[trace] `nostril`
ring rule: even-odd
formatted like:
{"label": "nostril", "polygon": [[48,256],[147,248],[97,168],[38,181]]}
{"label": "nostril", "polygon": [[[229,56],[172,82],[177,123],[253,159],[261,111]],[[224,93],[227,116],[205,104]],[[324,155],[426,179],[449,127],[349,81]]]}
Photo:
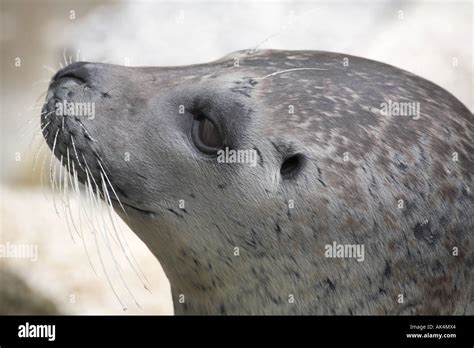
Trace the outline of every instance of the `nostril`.
{"label": "nostril", "polygon": [[285,179],[290,179],[294,178],[296,174],[300,171],[304,163],[304,155],[300,154],[295,154],[286,158],[283,162],[280,169],[280,172],[284,180]]}
{"label": "nostril", "polygon": [[87,62],[77,62],[71,64],[57,72],[53,78],[53,82],[63,78],[70,78],[78,80],[84,83],[89,82],[91,74],[89,67],[87,66],[91,64]]}

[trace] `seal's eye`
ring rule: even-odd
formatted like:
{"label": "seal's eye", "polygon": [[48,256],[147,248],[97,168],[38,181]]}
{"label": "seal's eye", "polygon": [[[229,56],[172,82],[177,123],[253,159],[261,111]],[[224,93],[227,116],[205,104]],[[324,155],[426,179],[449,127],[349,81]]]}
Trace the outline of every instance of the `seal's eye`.
{"label": "seal's eye", "polygon": [[208,118],[202,114],[194,118],[192,128],[192,135],[193,141],[196,147],[201,151],[206,154],[211,155],[215,154],[222,146],[223,142],[222,136],[217,126]]}

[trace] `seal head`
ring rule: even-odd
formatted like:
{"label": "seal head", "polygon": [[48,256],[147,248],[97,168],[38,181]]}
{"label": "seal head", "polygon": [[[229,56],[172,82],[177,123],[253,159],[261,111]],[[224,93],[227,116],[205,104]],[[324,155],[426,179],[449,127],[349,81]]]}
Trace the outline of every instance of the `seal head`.
{"label": "seal head", "polygon": [[[270,50],[257,52],[239,51],[212,63],[178,67],[131,67],[83,62],[70,65],[56,74],[51,83],[42,120],[46,140],[58,158],[69,157],[82,183],[93,177],[99,192],[105,197],[103,187],[109,188],[115,209],[158,258],[171,282],[175,313],[227,314],[474,314],[471,292],[473,288],[473,212],[473,125],[471,112],[447,91],[420,77],[385,64],[361,58],[327,52]],[[93,103],[95,117],[65,116],[53,113],[56,104],[66,101],[73,104]],[[242,150],[257,154],[253,163],[217,160],[223,151]]]}

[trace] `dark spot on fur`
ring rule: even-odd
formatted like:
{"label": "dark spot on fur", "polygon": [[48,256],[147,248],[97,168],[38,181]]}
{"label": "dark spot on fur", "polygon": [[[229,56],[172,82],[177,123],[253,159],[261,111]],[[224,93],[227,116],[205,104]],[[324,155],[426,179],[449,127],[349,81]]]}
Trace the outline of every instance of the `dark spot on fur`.
{"label": "dark spot on fur", "polygon": [[318,177],[318,181],[325,187],[327,187],[327,186],[323,180],[322,179],[322,172],[319,166],[317,166]]}
{"label": "dark spot on fur", "polygon": [[257,277],[258,277],[258,274],[255,268],[253,267],[252,266],[251,270],[253,274]]}
{"label": "dark spot on fur", "polygon": [[397,163],[396,164],[397,168],[398,168],[403,171],[404,171],[409,167],[406,164],[400,161]]}
{"label": "dark spot on fur", "polygon": [[137,176],[145,180],[148,180],[148,178],[143,175],[139,173],[136,173]]}
{"label": "dark spot on fur", "polygon": [[433,266],[432,267],[433,272],[435,273],[439,273],[443,268],[443,266],[439,260],[436,260]]}
{"label": "dark spot on fur", "polygon": [[224,189],[226,186],[223,184],[219,184],[216,186],[220,189]]}
{"label": "dark spot on fur", "polygon": [[430,229],[430,222],[428,221],[429,222],[417,223],[413,229],[414,235],[416,239],[421,240],[425,239],[427,235],[428,236],[429,236],[431,232]]}
{"label": "dark spot on fur", "polygon": [[449,224],[449,219],[446,217],[444,216],[440,218],[439,221],[440,226],[444,227],[447,226],[448,222]]}
{"label": "dark spot on fur", "polygon": [[439,240],[440,236],[439,232],[433,231],[431,229],[431,222],[429,221],[423,221],[425,222],[418,223],[415,225],[413,229],[414,235],[416,239],[424,242],[430,245],[434,244]]}
{"label": "dark spot on fur", "polygon": [[332,282],[328,277],[325,281],[328,286],[329,287],[331,291],[335,291],[335,287],[336,288],[333,282]]}
{"label": "dark spot on fur", "polygon": [[110,98],[111,97],[109,93],[105,92],[103,92],[101,93],[102,97],[106,98]]}
{"label": "dark spot on fur", "polygon": [[386,259],[385,265],[384,276],[386,277],[390,277],[392,273],[391,267],[389,262]]}
{"label": "dark spot on fur", "polygon": [[248,81],[248,83],[252,86],[254,86],[258,84],[258,81],[254,79],[250,78]]}
{"label": "dark spot on fur", "polygon": [[276,227],[276,232],[279,237],[281,234],[281,229],[279,224],[277,222]]}
{"label": "dark spot on fur", "polygon": [[408,216],[410,216],[413,212],[415,209],[415,204],[411,202],[404,199],[405,209],[403,209],[403,215]]}

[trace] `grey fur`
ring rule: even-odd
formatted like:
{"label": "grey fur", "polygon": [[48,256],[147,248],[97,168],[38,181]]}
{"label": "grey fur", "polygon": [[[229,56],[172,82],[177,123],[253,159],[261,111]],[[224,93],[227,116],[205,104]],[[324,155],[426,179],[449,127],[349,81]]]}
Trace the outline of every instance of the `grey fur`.
{"label": "grey fur", "polygon": [[[392,66],[361,58],[327,52],[267,50],[255,52],[239,51],[212,63],[179,67],[127,67],[104,64],[82,63],[65,68],[80,80],[59,79],[51,84],[46,110],[50,110],[55,100],[94,101],[97,115],[95,120],[66,118],[65,131],[60,131],[55,156],[61,156],[73,133],[79,153],[86,158],[95,176],[99,176],[98,157],[105,163],[110,179],[127,211],[127,216],[117,206],[117,211],[160,261],[171,283],[175,312],[179,314],[474,314],[473,290],[473,117],[470,111],[449,93],[431,82]],[[227,144],[233,148],[258,150],[260,163],[255,167],[219,163],[198,153],[189,138],[191,110],[201,109],[222,127]],[[365,245],[365,260],[325,258],[324,247],[332,242]],[[420,119],[381,115],[380,104],[389,100],[420,103]],[[279,168],[286,157],[300,153],[301,165],[293,175],[283,179]],[[53,145],[53,130],[61,126],[61,120],[57,117],[48,127],[47,143]],[[186,114],[179,114],[179,105],[184,105]],[[179,200],[185,200],[185,209],[179,209]],[[404,295],[404,303],[398,303],[399,293]],[[239,247],[240,255],[234,256],[234,247]],[[178,301],[180,293],[184,295],[184,304]],[[294,200],[294,208],[289,208],[288,200]],[[294,115],[288,112],[290,104],[294,107]],[[126,153],[130,153],[130,161],[123,160]],[[458,153],[458,161],[453,161],[453,153]],[[460,253],[453,257],[454,246]]]}

